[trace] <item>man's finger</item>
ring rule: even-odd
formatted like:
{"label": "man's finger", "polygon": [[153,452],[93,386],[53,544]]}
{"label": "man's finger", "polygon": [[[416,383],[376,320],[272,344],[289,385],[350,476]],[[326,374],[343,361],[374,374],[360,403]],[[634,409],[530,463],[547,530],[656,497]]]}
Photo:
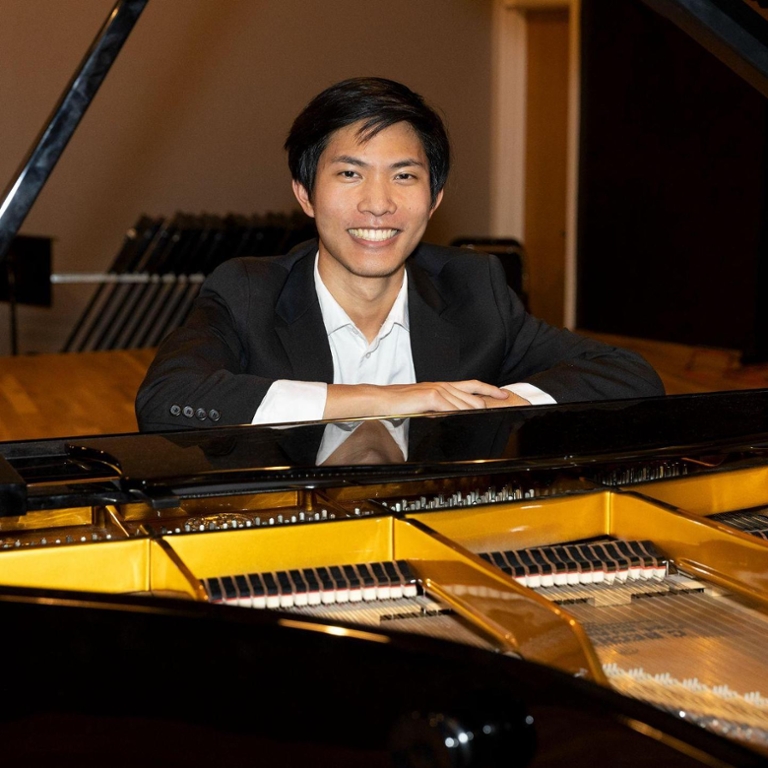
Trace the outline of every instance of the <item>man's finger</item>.
{"label": "man's finger", "polygon": [[503,390],[496,386],[477,380],[463,380],[465,381],[451,382],[450,384],[465,393],[486,396],[497,397],[503,399],[507,397],[507,390]]}

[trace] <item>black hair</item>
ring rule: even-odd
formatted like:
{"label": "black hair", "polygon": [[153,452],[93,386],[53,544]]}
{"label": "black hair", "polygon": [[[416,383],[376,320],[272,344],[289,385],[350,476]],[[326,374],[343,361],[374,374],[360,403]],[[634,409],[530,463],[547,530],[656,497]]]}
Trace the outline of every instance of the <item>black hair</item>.
{"label": "black hair", "polygon": [[288,153],[288,162],[292,178],[304,187],[312,198],[319,159],[334,132],[355,123],[363,121],[358,134],[361,141],[368,141],[385,128],[403,121],[410,124],[421,140],[429,165],[431,200],[434,205],[447,180],[450,164],[450,147],[446,129],[441,118],[420,96],[401,83],[383,78],[361,77],[344,80],[331,86],[312,99],[294,121],[284,146]]}

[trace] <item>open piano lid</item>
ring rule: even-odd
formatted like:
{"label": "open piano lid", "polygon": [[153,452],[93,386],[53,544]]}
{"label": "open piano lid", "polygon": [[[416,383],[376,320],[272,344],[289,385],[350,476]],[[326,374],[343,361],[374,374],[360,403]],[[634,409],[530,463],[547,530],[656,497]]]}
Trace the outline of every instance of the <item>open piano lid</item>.
{"label": "open piano lid", "polygon": [[674,23],[768,98],[768,15],[766,3],[761,0],[641,0],[648,6]]}

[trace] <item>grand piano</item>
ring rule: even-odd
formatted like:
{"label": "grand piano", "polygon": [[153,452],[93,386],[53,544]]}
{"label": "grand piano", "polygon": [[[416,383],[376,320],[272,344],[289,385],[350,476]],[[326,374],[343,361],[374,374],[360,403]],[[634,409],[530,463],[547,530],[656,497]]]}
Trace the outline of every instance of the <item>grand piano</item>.
{"label": "grand piano", "polygon": [[316,464],[317,445],[334,422],[0,443],[0,603],[5,691],[0,727],[6,759],[102,764],[106,754],[121,756],[122,764],[183,758],[185,764],[242,764],[245,755],[259,754],[263,764],[422,765],[614,765],[619,750],[625,765],[761,765],[768,753],[768,614],[768,391],[758,390],[407,418],[407,457],[399,461]]}
{"label": "grand piano", "polygon": [[[754,766],[767,764],[768,746],[768,389],[404,418],[386,426],[373,419],[146,434],[94,436],[0,443],[0,646],[3,660],[0,729],[4,765],[106,765],[562,766],[597,765]],[[147,0],[123,0],[115,10],[8,192],[0,212],[0,249],[6,248]],[[397,458],[373,444],[337,463],[318,460],[317,449],[327,429],[377,437],[385,426],[406,434],[404,455]],[[740,1],[710,3],[718,13],[701,13],[700,3],[651,3],[697,27],[715,18],[708,35],[722,42],[734,32],[721,15]],[[750,72],[762,79],[764,62],[749,60]]]}

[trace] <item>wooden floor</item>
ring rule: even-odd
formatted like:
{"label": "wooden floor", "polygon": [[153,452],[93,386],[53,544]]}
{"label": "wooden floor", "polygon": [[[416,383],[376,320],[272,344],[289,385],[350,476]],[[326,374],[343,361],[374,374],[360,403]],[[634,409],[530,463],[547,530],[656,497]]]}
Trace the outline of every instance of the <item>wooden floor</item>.
{"label": "wooden floor", "polygon": [[611,344],[636,351],[652,364],[663,380],[667,394],[688,394],[700,392],[752,389],[768,387],[768,363],[757,365],[741,365],[741,351],[689,346],[668,342],[652,341],[613,335],[582,332],[587,335]]}
{"label": "wooden floor", "polygon": [[[152,349],[94,352],[0,357],[0,441],[133,432],[137,430],[134,409],[135,395],[154,353]],[[768,387],[768,365],[741,366],[739,353],[735,351],[690,347],[682,345],[598,334],[588,334],[602,340],[638,351],[656,368],[663,380],[668,394],[677,394]]]}
{"label": "wooden floor", "polygon": [[0,358],[0,441],[76,435],[111,434],[138,431],[134,411],[135,395],[154,354],[154,349],[9,356]]}

